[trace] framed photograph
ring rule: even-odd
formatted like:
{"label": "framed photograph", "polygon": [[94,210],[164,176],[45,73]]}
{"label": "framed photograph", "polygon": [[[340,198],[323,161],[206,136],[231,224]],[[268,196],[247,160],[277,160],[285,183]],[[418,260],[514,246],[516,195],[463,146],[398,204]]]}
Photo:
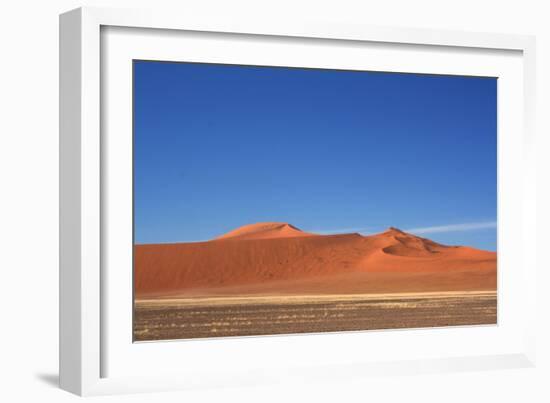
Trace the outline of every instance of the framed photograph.
{"label": "framed photograph", "polygon": [[497,78],[330,69],[133,60],[134,341],[446,326],[497,324],[497,113]]}
{"label": "framed photograph", "polygon": [[83,395],[258,384],[302,379],[329,380],[374,373],[401,374],[532,366],[534,362],[534,317],[536,264],[532,253],[535,222],[533,139],[534,39],[528,36],[352,26],[317,22],[217,21],[139,11],[86,8],[64,13],[60,19],[60,203],[60,380],[62,388]]}

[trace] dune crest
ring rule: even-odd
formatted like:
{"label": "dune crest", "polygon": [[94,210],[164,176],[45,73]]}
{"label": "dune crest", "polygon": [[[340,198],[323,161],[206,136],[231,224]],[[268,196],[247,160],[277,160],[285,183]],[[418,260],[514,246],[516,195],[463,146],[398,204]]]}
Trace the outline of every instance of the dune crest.
{"label": "dune crest", "polygon": [[288,223],[270,222],[243,226],[211,241],[192,243],[136,245],[134,249],[135,271],[135,292],[137,297],[164,296],[279,294],[368,293],[496,290],[496,253],[460,246],[446,246],[392,227],[379,234],[364,236],[357,234],[319,235],[304,232]]}
{"label": "dune crest", "polygon": [[315,236],[315,234],[305,232],[290,224],[282,222],[263,222],[254,224],[246,225],[240,227],[216,238],[217,240],[228,239],[237,239],[241,240],[250,239],[262,239],[285,238],[309,236]]}

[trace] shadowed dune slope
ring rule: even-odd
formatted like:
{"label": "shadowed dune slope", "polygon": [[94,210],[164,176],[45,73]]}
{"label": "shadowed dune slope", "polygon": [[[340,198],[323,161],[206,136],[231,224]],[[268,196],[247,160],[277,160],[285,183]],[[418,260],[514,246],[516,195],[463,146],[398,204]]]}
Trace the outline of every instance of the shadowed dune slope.
{"label": "shadowed dune slope", "polygon": [[380,234],[365,236],[358,234],[324,235],[308,234],[287,223],[261,223],[241,227],[212,241],[191,243],[135,245],[135,291],[137,297],[192,295],[281,294],[320,293],[344,293],[492,290],[496,290],[496,253],[458,246],[447,246],[392,228]]}

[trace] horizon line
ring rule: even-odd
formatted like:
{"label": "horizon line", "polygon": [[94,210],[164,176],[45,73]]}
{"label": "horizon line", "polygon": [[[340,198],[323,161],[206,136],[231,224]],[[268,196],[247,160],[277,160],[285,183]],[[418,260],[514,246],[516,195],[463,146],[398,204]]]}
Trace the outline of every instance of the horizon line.
{"label": "horizon line", "polygon": [[[479,222],[472,222],[422,227],[418,227],[402,230],[398,227],[394,226],[388,226],[381,230],[374,230],[374,227],[365,227],[345,228],[326,230],[319,230],[300,229],[298,230],[311,233],[314,235],[333,235],[355,233],[365,236],[380,234],[391,228],[395,228],[407,233],[415,235],[419,235],[437,233],[442,233],[468,231],[497,228],[497,221],[481,221]],[[166,244],[185,243],[193,243],[208,242],[216,239],[217,236],[209,239],[205,239],[188,241],[167,241],[145,242],[136,242],[134,239],[134,245]]]}

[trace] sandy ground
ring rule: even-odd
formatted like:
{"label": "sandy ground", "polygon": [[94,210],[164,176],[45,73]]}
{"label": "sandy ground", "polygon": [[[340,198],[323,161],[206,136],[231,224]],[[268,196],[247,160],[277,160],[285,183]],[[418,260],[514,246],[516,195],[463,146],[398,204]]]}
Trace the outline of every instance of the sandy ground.
{"label": "sandy ground", "polygon": [[287,296],[276,297],[254,296],[222,298],[155,299],[135,301],[134,336],[137,341],[260,335],[288,334],[431,327],[467,325],[497,324],[497,297],[494,291],[478,292],[413,293],[403,294]]}

